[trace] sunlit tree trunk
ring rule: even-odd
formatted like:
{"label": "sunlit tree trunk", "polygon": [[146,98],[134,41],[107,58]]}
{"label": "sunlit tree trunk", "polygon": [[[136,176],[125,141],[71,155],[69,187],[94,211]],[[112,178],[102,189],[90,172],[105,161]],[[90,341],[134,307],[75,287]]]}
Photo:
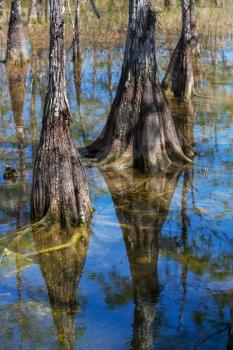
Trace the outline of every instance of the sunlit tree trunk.
{"label": "sunlit tree trunk", "polygon": [[115,99],[114,99],[107,122],[101,134],[96,141],[86,148],[86,156],[93,158],[101,165],[108,165],[116,160],[118,165],[125,166],[132,166],[143,171],[156,171],[159,169],[163,169],[173,161],[189,161],[185,156],[180,146],[171,114],[165,97],[159,83],[156,61],[155,36],[156,14],[152,1],[148,0],[129,0],[129,24],[124,59],[121,76]]}
{"label": "sunlit tree trunk", "polygon": [[66,95],[65,66],[64,18],[64,0],[51,0],[50,33],[49,76],[49,85],[44,110],[40,142],[35,163],[34,170],[31,203],[31,211],[33,219],[39,219],[48,214],[54,218],[65,223],[67,227],[74,225],[86,220],[91,211],[91,207],[89,197],[88,183],[81,164],[78,152],[70,136],[70,127],[72,119],[70,110]]}
{"label": "sunlit tree trunk", "polygon": [[9,63],[20,63],[24,62],[27,58],[26,53],[25,40],[24,31],[21,19],[21,4],[20,0],[12,0],[11,5],[11,9],[9,25],[8,32],[7,43],[6,62]]}
{"label": "sunlit tree trunk", "polygon": [[162,85],[164,89],[171,88],[172,92],[173,92],[175,97],[179,97],[183,98],[190,99],[192,95],[194,87],[193,69],[192,60],[191,33],[191,19],[190,13],[189,0],[181,0],[182,14],[182,29],[180,38],[178,43],[174,51],[168,68],[165,75]]}

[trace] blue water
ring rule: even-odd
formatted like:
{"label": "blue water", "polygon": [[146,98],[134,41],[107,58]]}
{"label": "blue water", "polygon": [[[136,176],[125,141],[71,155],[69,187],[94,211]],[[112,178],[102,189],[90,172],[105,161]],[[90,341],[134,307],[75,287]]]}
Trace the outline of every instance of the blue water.
{"label": "blue water", "polygon": [[[185,172],[178,173],[176,179],[165,179],[163,183],[156,174],[152,179],[144,179],[151,189],[139,185],[142,176],[129,174],[123,189],[95,168],[85,168],[89,181],[91,199],[95,210],[90,231],[90,240],[83,269],[76,277],[79,282],[75,288],[76,311],[71,316],[68,305],[65,309],[66,332],[61,332],[63,317],[61,304],[53,303],[49,289],[49,277],[53,282],[53,268],[50,275],[42,274],[43,264],[38,257],[33,235],[29,234],[18,244],[17,249],[10,249],[11,238],[6,234],[30,222],[29,204],[32,175],[32,164],[40,131],[42,110],[47,81],[47,52],[41,52],[41,58],[37,60],[39,53],[35,53],[34,58],[25,73],[25,94],[22,119],[24,125],[18,125],[13,111],[6,70],[1,64],[0,99],[0,213],[0,249],[2,254],[0,269],[0,336],[2,349],[60,349],[82,349],[89,350],[96,349],[113,350],[136,349],[192,349],[196,344],[198,349],[226,349],[230,322],[230,309],[233,298],[233,200],[233,103],[233,55],[232,42],[227,39],[222,41],[222,49],[206,48],[203,52],[201,75],[197,83],[199,96],[194,99],[193,131],[196,155],[193,166]],[[74,120],[72,128],[73,138],[78,146],[95,139],[104,125],[119,80],[123,51],[119,48],[99,49],[101,48],[83,50],[81,97],[80,105],[77,104],[72,63],[69,56],[67,62],[67,93]],[[24,161],[23,170],[16,131],[19,126],[23,126],[26,137],[26,146],[23,151]],[[2,179],[6,163],[19,170],[16,182]],[[159,48],[158,53],[159,70],[162,76],[169,58],[166,52]],[[35,80],[35,119],[32,110],[32,87]],[[158,238],[151,243],[140,242],[140,237],[135,239],[138,228],[143,240]],[[64,339],[74,339],[74,344],[68,345]],[[169,99],[172,110],[175,105],[174,99]],[[57,314],[61,324],[55,322]],[[163,194],[168,188],[170,195]],[[115,174],[116,178],[120,179],[121,174]],[[73,321],[74,327],[67,330]],[[63,273],[69,264],[69,258]],[[45,261],[49,254],[44,254]]]}

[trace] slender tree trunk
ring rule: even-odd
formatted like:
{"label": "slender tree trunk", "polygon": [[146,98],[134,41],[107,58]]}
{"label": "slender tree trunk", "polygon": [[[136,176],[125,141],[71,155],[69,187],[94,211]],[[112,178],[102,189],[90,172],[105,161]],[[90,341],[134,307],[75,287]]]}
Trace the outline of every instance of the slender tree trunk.
{"label": "slender tree trunk", "polygon": [[73,60],[77,65],[77,62],[81,60],[81,56],[80,39],[80,0],[77,0],[76,6],[75,19],[74,35],[73,50]]}
{"label": "slender tree trunk", "polygon": [[46,22],[48,22],[50,11],[50,0],[45,0],[45,18]]}
{"label": "slender tree trunk", "polygon": [[34,22],[41,21],[42,19],[42,0],[31,0],[31,5],[30,7],[28,20],[29,24]]}
{"label": "slender tree trunk", "polygon": [[179,97],[183,98],[190,99],[192,95],[194,87],[193,68],[192,62],[191,31],[191,23],[190,8],[188,4],[190,0],[181,0],[182,14],[182,29],[180,38],[171,58],[171,60],[162,83],[162,87],[165,89],[171,88],[172,92],[173,92],[175,97]]}
{"label": "slender tree trunk", "polygon": [[102,165],[108,165],[117,160],[116,166],[132,166],[143,171],[156,171],[159,169],[163,169],[173,161],[189,161],[185,156],[180,146],[171,114],[164,94],[159,84],[156,61],[155,36],[156,12],[150,0],[129,0],[129,22],[127,39],[121,77],[115,98],[113,102],[107,122],[101,134],[96,141],[85,149],[86,156],[93,158]]}
{"label": "slender tree trunk", "polygon": [[223,0],[215,0],[215,6],[218,7],[223,7],[224,3],[223,4]]}
{"label": "slender tree trunk", "polygon": [[65,54],[64,31],[64,0],[51,0],[50,34],[49,75],[49,85],[44,110],[40,142],[34,168],[31,202],[31,211],[33,219],[39,219],[48,214],[54,218],[66,224],[68,228],[72,225],[86,220],[91,211],[89,196],[88,184],[82,167],[77,149],[71,139],[70,133],[71,115],[65,91]]}
{"label": "slender tree trunk", "polygon": [[0,20],[3,15],[4,13],[4,0],[0,0]]}
{"label": "slender tree trunk", "polygon": [[37,0],[31,0],[29,12],[28,19],[28,23],[30,24],[37,21]]}
{"label": "slender tree trunk", "polygon": [[37,20],[40,22],[42,19],[42,0],[37,0]]}
{"label": "slender tree trunk", "polygon": [[196,19],[195,0],[190,0],[190,17],[191,41],[192,51],[193,55],[200,56],[200,47],[198,35],[197,24]]}
{"label": "slender tree trunk", "polygon": [[11,5],[11,9],[9,25],[8,32],[7,43],[6,62],[9,63],[20,63],[24,62],[27,58],[26,52],[25,41],[24,31],[21,19],[21,4],[20,0],[12,0]]}
{"label": "slender tree trunk", "polygon": [[176,0],[164,0],[164,8],[169,10],[176,5]]}

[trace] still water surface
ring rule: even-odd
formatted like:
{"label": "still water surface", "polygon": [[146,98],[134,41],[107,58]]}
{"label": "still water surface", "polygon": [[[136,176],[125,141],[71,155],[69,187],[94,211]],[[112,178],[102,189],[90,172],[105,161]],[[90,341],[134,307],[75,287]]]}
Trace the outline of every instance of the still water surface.
{"label": "still water surface", "polygon": [[[117,173],[101,171],[95,168],[86,168],[90,185],[91,199],[95,210],[89,236],[73,243],[66,237],[57,237],[55,231],[46,235],[29,233],[13,244],[10,232],[30,223],[29,204],[33,160],[40,131],[41,118],[47,83],[47,50],[33,49],[31,63],[23,70],[7,71],[4,65],[0,65],[0,252],[0,329],[1,349],[66,349],[144,350],[155,349],[206,349],[227,349],[231,304],[233,300],[233,156],[233,43],[231,38],[222,38],[220,47],[213,45],[214,40],[208,38],[202,53],[202,61],[197,84],[199,97],[189,104],[169,99],[174,116],[181,125],[190,142],[194,141],[196,155],[193,167],[176,172],[146,177],[128,170]],[[74,119],[72,130],[77,147],[89,142],[97,136],[103,126],[119,80],[123,49],[116,47],[105,49],[97,48],[83,50],[82,81],[75,80],[72,63],[69,56],[67,60],[67,93]],[[6,163],[14,167],[19,171],[16,181],[3,180],[3,174]],[[161,76],[169,60],[170,52],[159,48],[158,55]]]}

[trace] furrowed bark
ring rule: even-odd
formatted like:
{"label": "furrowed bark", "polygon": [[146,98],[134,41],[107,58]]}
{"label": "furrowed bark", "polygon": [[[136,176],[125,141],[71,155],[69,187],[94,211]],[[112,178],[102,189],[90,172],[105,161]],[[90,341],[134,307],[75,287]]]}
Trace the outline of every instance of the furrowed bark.
{"label": "furrowed bark", "polygon": [[24,31],[21,19],[21,4],[20,0],[12,0],[11,5],[11,9],[9,25],[8,32],[7,42],[6,63],[23,63],[28,59],[26,53],[26,48]]}
{"label": "furrowed bark", "polygon": [[194,88],[193,66],[192,61],[192,50],[191,41],[192,37],[191,32],[191,15],[190,11],[189,0],[181,0],[182,14],[182,29],[180,38],[178,43],[173,53],[167,70],[164,78],[162,84],[163,89],[171,88],[172,92],[173,92],[175,97],[190,99],[192,95]]}
{"label": "furrowed bark", "polygon": [[96,162],[103,166],[113,165],[117,161],[116,166],[132,166],[143,171],[155,171],[166,168],[172,161],[179,162],[188,162],[189,160],[184,154],[179,143],[175,128],[166,98],[159,84],[156,61],[155,36],[156,14],[155,10],[150,0],[129,0],[129,24],[124,59],[121,76],[115,99],[114,100],[105,126],[102,132],[95,142],[90,145],[84,150],[82,150],[87,157],[94,158]]}
{"label": "furrowed bark", "polygon": [[67,227],[86,221],[91,212],[91,207],[89,199],[89,193],[87,180],[82,167],[78,152],[70,136],[71,114],[65,91],[65,54],[64,31],[64,0],[51,0],[51,6],[50,29],[50,44],[49,85],[44,110],[40,142],[35,163],[34,170],[31,203],[31,211],[33,219],[39,219],[48,214],[52,217],[63,222]]}

